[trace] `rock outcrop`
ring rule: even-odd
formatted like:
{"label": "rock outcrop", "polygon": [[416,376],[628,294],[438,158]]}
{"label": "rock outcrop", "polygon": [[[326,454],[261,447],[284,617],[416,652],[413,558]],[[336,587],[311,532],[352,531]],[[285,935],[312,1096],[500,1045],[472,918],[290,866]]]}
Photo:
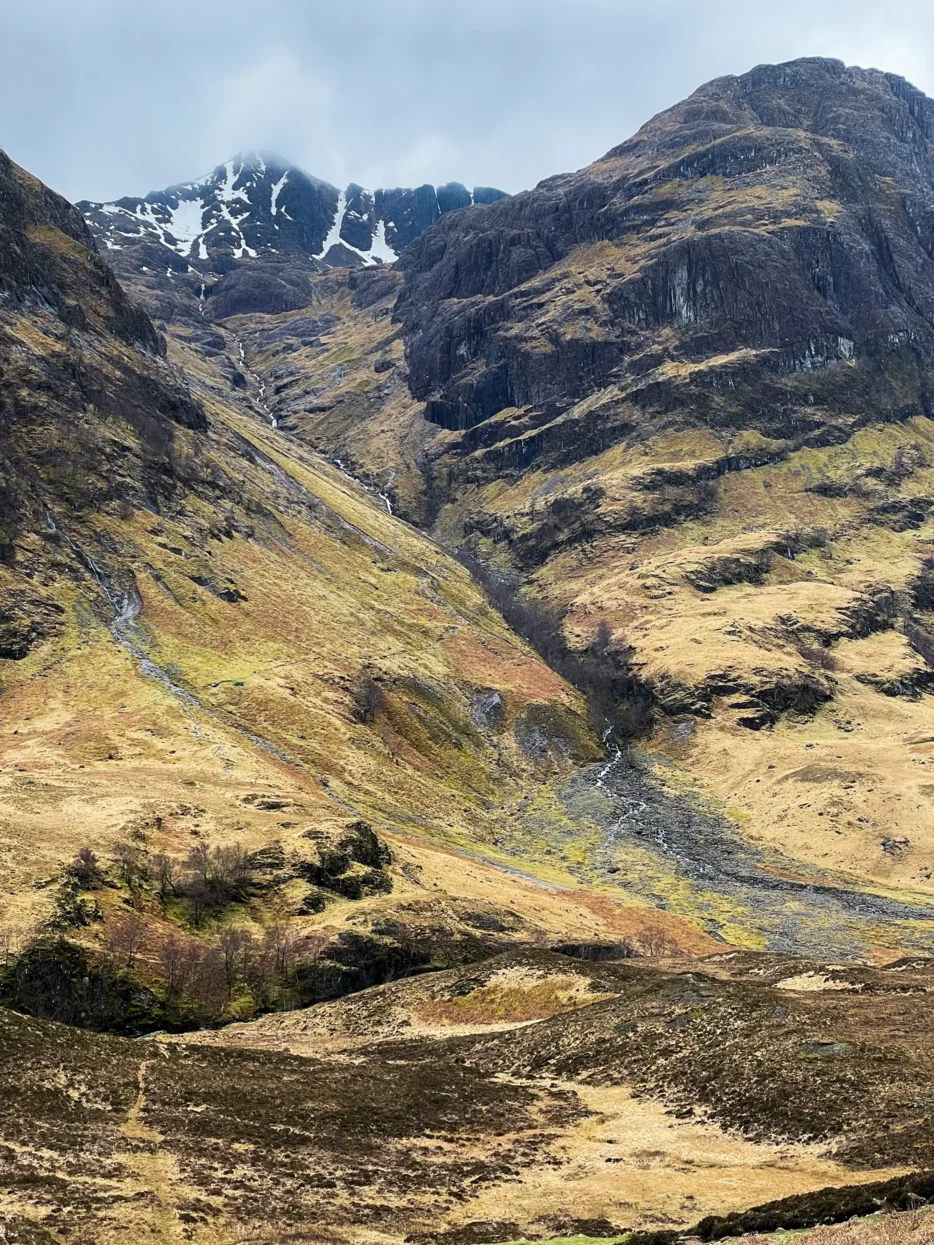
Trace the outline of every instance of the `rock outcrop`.
{"label": "rock outcrop", "polygon": [[613,383],[615,400],[588,423],[576,422],[573,453],[595,446],[613,423],[624,436],[624,409],[671,419],[690,401],[708,424],[751,423],[773,437],[818,432],[842,405],[925,409],[930,397],[925,371],[934,346],[934,165],[928,149],[934,134],[934,104],[899,77],[814,58],[716,80],[646,125],[637,135],[582,172],[555,178],[499,204],[444,221],[413,245],[403,261],[407,282],[401,301],[412,387],[432,422],[463,433],[512,408],[486,443],[510,444],[520,467],[539,452],[560,457],[562,438],[548,431],[578,401]]}

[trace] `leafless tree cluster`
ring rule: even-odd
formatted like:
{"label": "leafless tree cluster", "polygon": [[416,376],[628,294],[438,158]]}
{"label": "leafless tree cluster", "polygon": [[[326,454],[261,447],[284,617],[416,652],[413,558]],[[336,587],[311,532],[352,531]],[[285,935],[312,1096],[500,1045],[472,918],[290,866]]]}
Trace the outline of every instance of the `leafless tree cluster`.
{"label": "leafless tree cluster", "polygon": [[259,938],[247,930],[233,928],[223,931],[215,942],[209,945],[173,933],[163,941],[159,950],[158,968],[163,984],[164,1005],[169,1015],[195,1014],[207,1020],[216,1019],[236,1000],[248,996],[251,1008],[259,1011],[295,1008],[299,1001],[296,985],[296,969],[314,960],[321,950],[324,940],[296,937],[285,924],[275,923]]}
{"label": "leafless tree cluster", "polygon": [[457,553],[460,561],[483,589],[488,599],[510,626],[528,642],[551,667],[586,696],[592,721],[599,730],[609,724],[617,738],[632,738],[644,733],[651,725],[654,699],[650,687],[632,670],[634,652],[630,646],[615,644],[612,629],[606,620],[599,621],[586,649],[578,650],[568,647],[560,612],[545,602],[523,598],[515,586],[493,572],[475,557],[462,550]]}
{"label": "leafless tree cluster", "polygon": [[210,848],[207,844],[199,843],[190,852],[177,886],[187,899],[190,906],[192,920],[195,925],[201,925],[207,915],[235,899],[242,898],[250,878],[247,852],[240,846]]}
{"label": "leafless tree cluster", "polygon": [[146,933],[146,924],[143,918],[135,911],[126,914],[108,926],[104,939],[105,955],[114,969],[133,969],[145,945]]}
{"label": "leafless tree cluster", "polygon": [[[233,901],[243,898],[250,882],[249,856],[241,845],[212,847],[205,843],[198,842],[183,860],[164,853],[150,854],[144,847],[128,842],[118,842],[113,849],[113,876],[129,890],[133,908],[141,910],[146,906],[146,894],[154,893],[163,909],[173,897],[186,900],[192,924],[200,926],[207,916]],[[83,847],[65,872],[82,889],[93,889],[105,884],[105,874],[96,855],[90,848]]]}
{"label": "leafless tree cluster", "polygon": [[636,945],[643,956],[659,958],[673,957],[680,954],[680,947],[674,936],[662,924],[653,922],[643,927],[636,939]]}

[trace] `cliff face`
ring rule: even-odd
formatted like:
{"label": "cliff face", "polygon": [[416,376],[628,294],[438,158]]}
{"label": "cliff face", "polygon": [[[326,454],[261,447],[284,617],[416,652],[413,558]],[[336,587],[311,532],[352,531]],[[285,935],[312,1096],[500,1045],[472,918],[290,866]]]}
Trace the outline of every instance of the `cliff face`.
{"label": "cliff face", "polygon": [[[605,428],[626,401],[652,413],[665,406],[667,391],[659,366],[703,367],[692,384],[707,421],[729,422],[737,407],[717,413],[716,391],[754,383],[767,385],[754,414],[740,407],[744,425],[784,434],[796,423],[788,405],[815,405],[796,398],[793,376],[856,361],[855,377],[896,371],[911,373],[930,359],[934,290],[931,139],[934,134],[934,104],[898,77],[813,59],[711,82],[582,173],[551,179],[527,194],[441,224],[413,246],[403,263],[408,282],[399,306],[405,322],[412,388],[432,422],[464,433],[513,406],[523,412],[502,420],[493,439],[502,450],[534,424],[546,427],[578,401],[613,381],[620,393],[597,421]],[[555,440],[541,430],[517,452],[522,462]],[[821,404],[801,415],[806,428],[815,428],[822,420]],[[927,384],[918,376],[914,397],[927,402]]]}
{"label": "cliff face", "polygon": [[[111,270],[102,262],[82,217],[75,208],[0,154],[0,519],[5,557],[11,558],[17,534],[44,526],[43,507],[61,498],[78,511],[110,502],[172,491],[172,476],[152,464],[153,453],[165,458],[181,429],[204,431],[207,416],[182,379],[165,363],[166,343],[145,314],[127,297]],[[125,435],[98,435],[119,422]]]}

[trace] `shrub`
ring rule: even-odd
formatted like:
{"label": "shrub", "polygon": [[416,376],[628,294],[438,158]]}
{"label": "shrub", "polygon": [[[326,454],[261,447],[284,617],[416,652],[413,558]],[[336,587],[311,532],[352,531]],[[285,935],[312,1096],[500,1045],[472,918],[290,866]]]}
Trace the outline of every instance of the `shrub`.
{"label": "shrub", "polygon": [[98,858],[90,847],[85,846],[80,849],[66,871],[78,884],[83,889],[95,889],[103,885],[104,880]]}
{"label": "shrub", "polygon": [[375,721],[380,712],[384,711],[387,705],[385,693],[376,681],[371,675],[364,675],[353,688],[353,698],[352,713],[355,720],[363,724],[370,724]]}

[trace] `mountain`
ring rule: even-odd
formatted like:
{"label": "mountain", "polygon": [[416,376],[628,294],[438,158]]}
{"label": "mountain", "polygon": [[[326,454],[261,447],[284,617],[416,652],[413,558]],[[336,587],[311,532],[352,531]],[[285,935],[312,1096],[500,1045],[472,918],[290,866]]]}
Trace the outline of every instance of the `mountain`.
{"label": "mountain", "polygon": [[599,619],[607,620],[656,700],[654,747],[743,820],[751,837],[823,867],[930,891],[934,834],[927,721],[934,678],[932,562],[934,479],[931,367],[934,356],[934,104],[900,77],[808,58],[710,82],[592,165],[495,204],[447,217],[414,242],[400,261],[405,281],[393,312],[400,334],[393,394],[360,400],[368,363],[344,358],[345,379],[329,392],[327,411],[308,403],[298,415],[298,378],[280,398],[304,437],[355,464],[446,544],[466,548],[559,608],[573,643],[586,645]]}
{"label": "mountain", "polygon": [[[233,386],[192,347],[163,338],[103,264],[79,212],[4,157],[0,161],[0,342],[3,542],[0,563],[0,657],[3,731],[0,761],[0,818],[2,963],[33,948],[43,967],[0,980],[0,994],[42,1015],[126,1031],[192,1021],[152,1014],[149,990],[176,941],[188,948],[188,987],[158,1008],[215,1007],[193,999],[192,965],[211,950],[219,914],[263,940],[269,923],[289,929],[288,940],[335,948],[324,975],[309,966],[308,999],[393,975],[407,965],[473,957],[538,938],[602,937],[608,922],[583,899],[542,900],[538,885],[513,879],[490,861],[523,852],[512,833],[527,825],[531,856],[543,815],[554,830],[577,822],[555,792],[567,779],[601,755],[581,697],[511,632],[453,557],[387,511],[386,502],[272,426],[253,394]],[[131,917],[144,944],[142,993],[124,994],[90,974],[101,994],[82,995],[87,970],[70,977],[67,956],[107,957]],[[709,942],[693,922],[674,916],[668,922],[689,947]],[[212,863],[239,860],[239,881],[221,881]],[[84,950],[48,951],[56,938],[77,939]],[[207,854],[200,875],[187,867],[198,844]],[[211,329],[235,362],[237,338]],[[656,920],[649,905],[635,905],[635,922]],[[454,854],[469,842],[477,860]]]}
{"label": "mountain", "polygon": [[445,214],[475,203],[492,203],[506,196],[501,191],[481,186],[469,192],[461,183],[413,188],[367,190],[353,183],[341,191],[269,152],[238,154],[204,177],[138,198],[128,197],[105,203],[83,201],[78,204],[98,240],[108,252],[129,251],[135,264],[184,273],[190,268],[221,273],[230,269],[233,261],[273,255],[315,260],[328,267],[394,262],[404,248]]}

